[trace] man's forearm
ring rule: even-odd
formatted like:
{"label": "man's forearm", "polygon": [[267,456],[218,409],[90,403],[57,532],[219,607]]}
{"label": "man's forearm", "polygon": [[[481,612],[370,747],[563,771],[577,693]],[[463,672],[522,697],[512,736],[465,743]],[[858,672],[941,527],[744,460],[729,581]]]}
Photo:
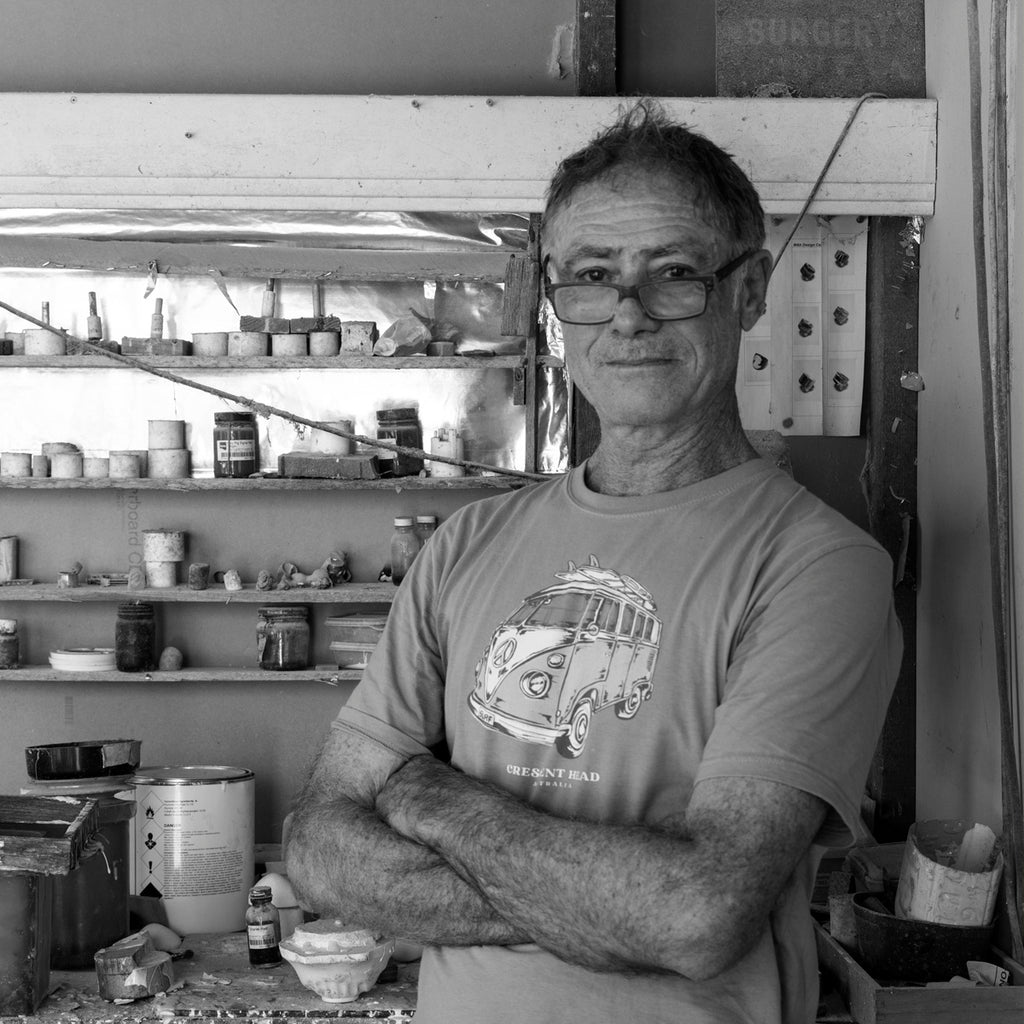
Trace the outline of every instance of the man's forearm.
{"label": "man's forearm", "polygon": [[[651,894],[636,891],[633,903],[629,891],[638,881],[631,877],[631,865],[645,845],[671,846],[682,841],[645,830],[571,822],[534,811],[513,798],[425,758],[415,758],[390,780],[378,797],[377,807],[399,830],[436,849],[463,877],[472,880],[498,912],[534,937],[534,941],[561,958],[598,971],[664,970],[661,950],[647,936],[657,934],[657,927],[643,909]],[[609,856],[609,844],[620,851]],[[674,849],[660,853],[675,856]]]}
{"label": "man's forearm", "polygon": [[511,927],[475,888],[462,880],[438,854],[397,834],[373,812],[343,797],[301,804],[290,820],[286,850],[288,873],[303,906],[323,916],[334,916],[356,926],[430,945],[512,944],[531,941],[528,935]]}

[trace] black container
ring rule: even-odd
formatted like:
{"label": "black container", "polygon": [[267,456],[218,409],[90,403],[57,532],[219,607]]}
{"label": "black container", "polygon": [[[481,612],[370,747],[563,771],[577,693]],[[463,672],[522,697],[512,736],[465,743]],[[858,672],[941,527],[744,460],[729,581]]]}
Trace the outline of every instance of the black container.
{"label": "black container", "polygon": [[258,472],[260,463],[257,426],[254,413],[239,411],[215,412],[213,437],[214,459],[214,476],[218,478],[246,478]]}
{"label": "black container", "polygon": [[[376,434],[378,439],[391,441],[399,445],[422,450],[423,443],[422,429],[416,408],[395,408],[376,411],[376,418],[378,424]],[[378,461],[381,467],[382,476],[406,476],[417,475],[425,467],[423,458],[382,449],[377,452]]]}
{"label": "black container", "polygon": [[155,631],[154,604],[146,602],[137,601],[118,604],[117,618],[115,630],[115,664],[118,671],[131,672],[149,671],[155,667]]}
{"label": "black container", "polygon": [[31,779],[44,781],[102,777],[128,774],[139,766],[141,744],[139,740],[108,739],[96,741],[83,741],[27,746],[25,752],[27,773]]}

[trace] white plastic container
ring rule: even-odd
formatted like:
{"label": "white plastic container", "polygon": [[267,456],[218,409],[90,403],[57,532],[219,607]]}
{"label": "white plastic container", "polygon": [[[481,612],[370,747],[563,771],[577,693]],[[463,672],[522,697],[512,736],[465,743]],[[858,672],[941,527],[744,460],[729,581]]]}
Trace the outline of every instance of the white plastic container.
{"label": "white plastic container", "polygon": [[170,927],[181,934],[239,931],[244,928],[248,892],[254,877],[255,776],[249,769],[225,766],[139,767],[133,778],[137,809],[133,839],[133,894],[162,899]]}

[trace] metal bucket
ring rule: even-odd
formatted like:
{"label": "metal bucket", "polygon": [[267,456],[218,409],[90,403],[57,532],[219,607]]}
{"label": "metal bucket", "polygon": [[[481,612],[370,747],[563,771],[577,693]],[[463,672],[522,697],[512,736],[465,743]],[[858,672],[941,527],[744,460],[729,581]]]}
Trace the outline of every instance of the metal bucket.
{"label": "metal bucket", "polygon": [[139,896],[162,899],[169,926],[181,934],[237,931],[244,928],[248,892],[254,877],[254,842],[255,790],[254,773],[247,769],[223,766],[140,767],[133,777],[137,810],[135,819],[132,892]]}

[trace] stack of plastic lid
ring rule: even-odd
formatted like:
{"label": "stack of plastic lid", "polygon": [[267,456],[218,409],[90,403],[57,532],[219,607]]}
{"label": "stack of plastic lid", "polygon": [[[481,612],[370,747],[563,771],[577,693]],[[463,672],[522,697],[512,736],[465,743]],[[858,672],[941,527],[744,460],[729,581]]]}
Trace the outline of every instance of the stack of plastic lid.
{"label": "stack of plastic lid", "polygon": [[50,666],[56,670],[80,672],[115,670],[115,657],[113,648],[69,648],[51,651],[49,657]]}

